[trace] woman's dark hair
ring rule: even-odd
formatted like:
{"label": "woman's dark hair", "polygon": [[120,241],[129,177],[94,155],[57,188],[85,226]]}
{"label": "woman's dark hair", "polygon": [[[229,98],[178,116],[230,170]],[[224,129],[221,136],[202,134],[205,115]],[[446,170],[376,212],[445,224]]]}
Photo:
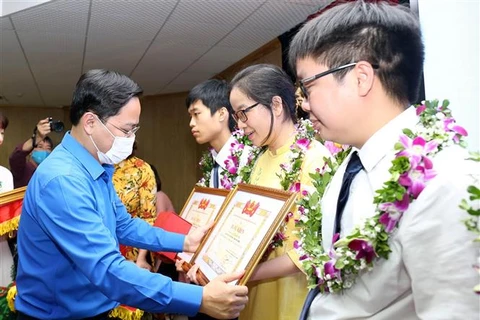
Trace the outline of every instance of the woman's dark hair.
{"label": "woman's dark hair", "polygon": [[290,78],[283,69],[277,66],[269,64],[258,64],[247,67],[235,75],[230,84],[230,89],[236,88],[243,92],[251,99],[260,104],[269,110],[271,116],[270,129],[268,134],[264,141],[264,144],[270,137],[273,130],[273,121],[272,100],[275,95],[281,97],[284,114],[284,121],[289,120],[295,123],[297,119],[295,107],[296,105],[295,92],[295,88]]}
{"label": "woman's dark hair", "polygon": [[9,122],[8,118],[0,111],[0,129],[2,129],[6,130],[8,126]]}
{"label": "woman's dark hair", "polygon": [[159,190],[160,192],[162,188],[161,187],[162,185],[160,177],[158,172],[154,165],[150,164],[150,166],[154,174],[156,182],[157,188],[157,193]]}
{"label": "woman's dark hair", "polygon": [[54,146],[53,141],[49,136],[45,136],[43,140],[45,142],[49,144],[50,144],[51,149],[53,150]]}
{"label": "woman's dark hair", "polygon": [[73,99],[70,112],[70,119],[73,126],[77,125],[83,115],[87,112],[93,112],[103,121],[118,114],[123,106],[124,106],[134,97],[140,96],[143,91],[140,86],[128,77],[117,72],[99,69],[89,71],[82,75],[78,81],[73,95]]}

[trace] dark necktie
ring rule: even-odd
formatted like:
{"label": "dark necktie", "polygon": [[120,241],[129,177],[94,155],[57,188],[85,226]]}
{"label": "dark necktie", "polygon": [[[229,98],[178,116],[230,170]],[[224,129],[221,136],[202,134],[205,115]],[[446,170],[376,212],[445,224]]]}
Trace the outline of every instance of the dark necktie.
{"label": "dark necktie", "polygon": [[[337,203],[337,210],[335,218],[334,230],[334,234],[340,233],[341,227],[341,220],[346,203],[348,200],[350,188],[352,182],[354,178],[363,168],[362,164],[357,151],[352,154],[344,174],[339,196]],[[318,286],[313,289],[309,291],[302,309],[299,319],[302,320],[306,320],[308,315],[309,310],[314,299],[319,292],[319,288]]]}
{"label": "dark necktie", "polygon": [[213,167],[213,182],[214,188],[218,188],[219,186],[219,176],[218,172],[219,168],[219,164],[215,161]]}
{"label": "dark necktie", "polygon": [[349,197],[351,184],[356,175],[364,168],[359,157],[357,151],[353,152],[346,169],[343,178],[342,184],[339,195],[337,203],[337,207],[335,219],[334,230],[334,235],[341,232],[341,221],[344,209]]}

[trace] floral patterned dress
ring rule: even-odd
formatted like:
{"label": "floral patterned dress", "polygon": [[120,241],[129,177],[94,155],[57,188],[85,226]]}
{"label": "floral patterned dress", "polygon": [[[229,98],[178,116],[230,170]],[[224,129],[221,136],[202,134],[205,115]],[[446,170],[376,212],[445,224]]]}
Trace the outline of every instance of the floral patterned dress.
{"label": "floral patterned dress", "polygon": [[[152,225],[157,217],[156,206],[156,183],[154,174],[149,164],[137,157],[133,156],[125,160],[115,166],[115,171],[113,177],[113,184],[120,199],[133,218],[140,218],[146,221]],[[138,249],[132,247],[121,245],[120,250],[127,260],[136,261],[138,254]]]}

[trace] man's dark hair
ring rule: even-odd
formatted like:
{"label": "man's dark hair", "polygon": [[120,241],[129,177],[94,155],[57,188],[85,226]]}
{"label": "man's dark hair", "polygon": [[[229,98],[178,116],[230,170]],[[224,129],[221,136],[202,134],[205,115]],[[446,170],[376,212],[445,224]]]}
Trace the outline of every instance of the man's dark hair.
{"label": "man's dark hair", "polygon": [[186,99],[186,107],[188,108],[197,101],[201,101],[210,111],[212,115],[216,113],[220,108],[224,107],[228,110],[229,121],[228,123],[230,131],[234,130],[236,123],[231,115],[233,112],[229,99],[229,90],[227,82],[223,80],[212,79],[203,82],[195,86],[189,93]]}
{"label": "man's dark hair", "polygon": [[[296,70],[297,59],[312,58],[318,62],[332,68],[359,61],[366,61],[379,66],[375,72],[388,95],[397,101],[405,105],[415,103],[418,95],[424,59],[424,49],[419,22],[417,18],[410,9],[401,5],[394,5],[384,2],[368,2],[360,0],[336,6],[328,10],[306,24],[295,36],[290,45],[289,54],[289,63],[293,70]],[[333,74],[337,81],[342,80],[350,68]]]}
{"label": "man's dark hair", "polygon": [[0,111],[0,129],[2,129],[6,130],[8,126],[9,122],[8,118]]}
{"label": "man's dark hair", "polygon": [[297,119],[296,116],[296,107],[295,88],[290,78],[283,69],[277,66],[269,64],[258,64],[247,67],[235,75],[230,84],[231,89],[236,88],[247,95],[251,99],[260,104],[269,110],[271,117],[270,130],[264,142],[268,140],[273,130],[273,121],[272,100],[275,95],[281,97],[284,113],[284,120],[290,119],[295,123]]}
{"label": "man's dark hair", "polygon": [[82,75],[78,81],[73,95],[73,99],[70,111],[70,119],[73,126],[77,125],[83,115],[87,112],[94,112],[102,121],[118,114],[121,108],[127,104],[131,98],[140,96],[143,92],[140,86],[128,77],[117,72],[99,69],[89,71]]}

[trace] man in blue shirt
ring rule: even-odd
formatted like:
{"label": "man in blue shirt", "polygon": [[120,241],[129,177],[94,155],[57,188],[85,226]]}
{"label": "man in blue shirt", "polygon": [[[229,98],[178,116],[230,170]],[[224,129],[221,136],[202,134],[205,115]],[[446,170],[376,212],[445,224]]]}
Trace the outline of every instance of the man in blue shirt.
{"label": "man in blue shirt", "polygon": [[19,313],[19,319],[106,319],[109,311],[120,303],[157,313],[163,312],[193,315],[200,311],[216,317],[225,319],[237,317],[248,300],[246,286],[232,286],[227,283],[242,277],[242,272],[219,277],[203,287],[174,282],[164,276],[147,271],[124,259],[118,249],[119,243],[155,251],[195,251],[208,228],[200,228],[186,236],[168,232],[152,227],[141,219],[132,219],[117,196],[112,183],[113,165],[125,159],[131,152],[138,126],[141,108],[138,97],[142,91],[138,85],[126,76],[111,71],[91,70],[80,77],[75,90],[70,112],[72,131],[66,134],[61,143],[37,169],[27,188],[18,233],[18,248],[19,260],[15,306]]}

